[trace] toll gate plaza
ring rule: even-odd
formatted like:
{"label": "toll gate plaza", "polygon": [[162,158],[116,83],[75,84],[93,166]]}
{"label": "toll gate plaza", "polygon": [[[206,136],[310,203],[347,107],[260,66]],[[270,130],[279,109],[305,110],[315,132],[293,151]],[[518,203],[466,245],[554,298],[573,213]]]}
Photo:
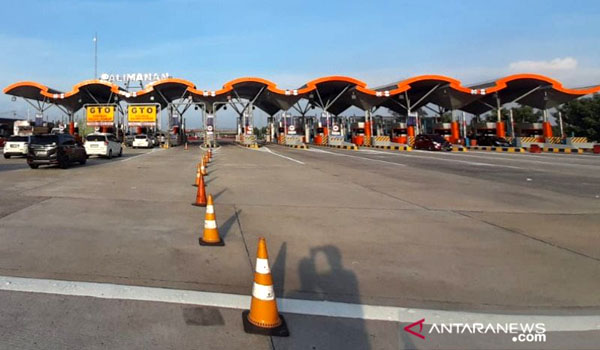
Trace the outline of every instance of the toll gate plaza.
{"label": "toll gate plaza", "polygon": [[[55,348],[366,349],[489,349],[596,349],[600,341],[600,146],[577,135],[554,134],[550,110],[571,100],[600,91],[599,86],[571,90],[552,78],[531,74],[521,74],[471,86],[445,76],[421,76],[374,88],[355,78],[336,76],[319,78],[294,89],[282,89],[262,78],[240,78],[227,83],[219,90],[201,90],[185,79],[161,79],[135,92],[103,80],[84,81],[66,93],[35,82],[19,82],[6,87],[3,93],[25,100],[42,113],[51,107],[63,110],[70,123],[67,132],[77,136],[74,113],[85,110],[85,124],[109,132],[140,135],[159,131],[157,120],[164,110],[169,122],[164,146],[146,149],[126,147],[121,159],[93,158],[66,171],[52,166],[31,170],[24,158],[1,159],[0,166],[0,342],[8,349]],[[510,147],[493,148],[475,144],[466,129],[465,113],[474,114],[476,132],[509,140]],[[509,117],[514,102],[545,111],[541,125],[521,125]],[[416,147],[417,137],[434,133],[449,141],[452,151],[435,153]],[[429,126],[417,111],[423,107],[452,112],[453,121]],[[473,332],[472,324],[503,328],[511,324],[537,326],[539,331]],[[257,138],[253,116],[257,108],[268,114],[267,134]],[[236,112],[236,129],[225,131],[218,120],[225,107]],[[198,140],[187,135],[183,115],[203,122]],[[393,120],[377,119],[374,113],[381,108],[397,113]],[[364,111],[364,118],[354,120],[343,113],[352,106]],[[439,330],[454,323],[460,335]],[[491,111],[498,117],[496,123],[482,120]]]}

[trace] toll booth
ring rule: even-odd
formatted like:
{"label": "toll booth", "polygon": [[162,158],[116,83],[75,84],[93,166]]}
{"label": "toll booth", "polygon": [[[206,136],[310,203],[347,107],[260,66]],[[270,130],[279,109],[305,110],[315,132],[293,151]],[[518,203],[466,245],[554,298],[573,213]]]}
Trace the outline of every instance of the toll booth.
{"label": "toll booth", "polygon": [[545,141],[543,123],[515,123],[515,142],[518,147],[528,147],[532,144],[540,143],[543,148],[543,144]]}
{"label": "toll booth", "polygon": [[351,142],[359,146],[361,146],[365,144],[365,122],[355,122],[351,124]]}
{"label": "toll booth", "polygon": [[294,116],[290,114],[283,113],[281,120],[280,130],[282,130],[285,135],[285,145],[302,145],[305,141],[305,118],[300,116]]}
{"label": "toll booth", "polygon": [[477,135],[486,136],[495,136],[497,135],[496,130],[497,123],[487,122],[481,122],[483,123],[478,123],[476,126],[476,133]]}
{"label": "toll booth", "polygon": [[451,125],[451,123],[438,123],[434,125],[433,129],[433,133],[439,135],[440,135],[450,142],[452,134]]}
{"label": "toll booth", "polygon": [[397,123],[399,122],[392,124],[391,129],[390,135],[392,143],[406,144],[408,139],[408,131],[407,124],[405,123]]}
{"label": "toll booth", "polygon": [[317,122],[313,124],[314,132],[314,144],[321,145],[326,145],[329,135],[328,119],[326,116],[316,117]]}

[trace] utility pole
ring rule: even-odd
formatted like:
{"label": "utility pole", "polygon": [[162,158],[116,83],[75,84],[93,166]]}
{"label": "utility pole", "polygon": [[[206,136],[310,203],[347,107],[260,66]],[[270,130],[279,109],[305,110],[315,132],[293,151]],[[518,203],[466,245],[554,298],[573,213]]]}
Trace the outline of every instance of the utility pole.
{"label": "utility pole", "polygon": [[96,32],[93,39],[94,45],[94,75],[93,79],[97,79],[98,78],[97,69],[97,43],[98,39],[97,36],[97,32]]}

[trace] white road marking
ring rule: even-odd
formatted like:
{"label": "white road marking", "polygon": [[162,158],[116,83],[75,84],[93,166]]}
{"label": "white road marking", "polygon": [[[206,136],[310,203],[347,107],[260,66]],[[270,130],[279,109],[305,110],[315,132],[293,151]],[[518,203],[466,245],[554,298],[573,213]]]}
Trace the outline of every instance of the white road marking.
{"label": "white road marking", "polygon": [[392,162],[376,159],[367,158],[345,154],[315,149],[314,148],[310,148],[306,150],[314,152],[330,154],[338,156],[348,157],[371,161],[384,163],[399,166],[406,166],[405,164]]}
{"label": "white road marking", "polygon": [[268,147],[264,146],[260,149],[263,149],[268,153],[284,158],[295,162],[300,164],[305,165],[305,163],[303,162],[290,157],[285,156],[272,151],[268,148]]}
{"label": "white road marking", "polygon": [[[430,159],[446,161],[466,163],[472,165],[478,166],[499,167],[503,167],[517,169],[522,169],[519,167],[504,165],[485,163],[468,161],[462,160],[441,158],[433,156],[425,157],[427,156],[410,155],[398,152],[396,153],[379,151],[371,150],[361,150],[364,152],[379,154],[391,155],[408,157],[426,159]],[[413,152],[425,152],[427,151],[422,151],[414,150]],[[359,157],[359,158],[368,159],[368,158]]]}
{"label": "white road marking", "polygon": [[[544,323],[547,331],[577,331],[600,330],[600,315],[517,315],[452,311],[385,306],[280,298],[278,302],[279,311],[287,313],[333,317],[375,320],[406,323],[425,318],[425,323],[511,323],[515,322],[530,323]],[[0,290],[7,291],[90,297],[105,299],[159,302],[237,309],[248,309],[251,301],[250,295],[244,295],[197,291],[100,283],[0,276]]]}
{"label": "white road marking", "polygon": [[[542,164],[547,165],[559,166],[574,167],[588,167],[592,168],[597,169],[600,164],[596,165],[589,164],[556,162],[541,161],[528,159],[529,158],[537,157],[538,158],[549,159],[549,157],[539,157],[531,155],[521,155],[522,158],[510,158],[504,157],[500,159],[495,156],[502,155],[509,155],[506,153],[493,152],[489,152],[484,154],[478,154],[452,153],[448,153],[452,156],[459,156],[476,158],[483,159],[487,159],[493,161],[501,160],[506,161],[512,161],[521,162]],[[486,157],[489,153],[495,155]],[[570,156],[574,158],[568,160],[574,160],[575,156]],[[495,157],[497,159],[491,159]]]}
{"label": "white road marking", "polygon": [[124,162],[125,162],[135,158],[147,155],[155,152],[156,151],[162,151],[165,149],[159,149],[153,148],[150,152],[139,154],[132,157],[129,157],[119,161]]}

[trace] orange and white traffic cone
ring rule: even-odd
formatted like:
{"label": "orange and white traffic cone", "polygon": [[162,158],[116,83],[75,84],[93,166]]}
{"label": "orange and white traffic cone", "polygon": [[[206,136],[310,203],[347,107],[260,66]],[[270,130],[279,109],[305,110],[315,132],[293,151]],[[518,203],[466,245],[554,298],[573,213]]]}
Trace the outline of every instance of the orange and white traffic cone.
{"label": "orange and white traffic cone", "polygon": [[204,180],[202,175],[200,175],[198,185],[198,189],[197,191],[196,202],[194,203],[191,204],[195,206],[205,207],[207,203],[206,195],[205,190],[205,185]]}
{"label": "orange and white traffic cone", "polygon": [[200,177],[204,175],[201,170],[201,163],[198,163],[197,168],[197,170],[195,182],[193,185],[193,186],[198,187],[198,186],[200,182]]}
{"label": "orange and white traffic cone", "polygon": [[207,172],[204,160],[201,160],[199,167],[200,165],[200,171],[201,175],[206,176],[207,174]]}
{"label": "orange and white traffic cone", "polygon": [[204,225],[203,236],[199,238],[199,244],[202,246],[225,246],[224,241],[220,237],[218,231],[216,220],[212,195],[209,194],[208,197],[206,208],[205,220]]}
{"label": "orange and white traffic cone", "polygon": [[242,314],[244,329],[246,333],[260,334],[264,335],[285,337],[289,336],[289,331],[284,319],[278,312],[273,286],[273,282],[268,261],[268,256],[265,238],[259,238],[252,296],[250,310],[246,310]]}

